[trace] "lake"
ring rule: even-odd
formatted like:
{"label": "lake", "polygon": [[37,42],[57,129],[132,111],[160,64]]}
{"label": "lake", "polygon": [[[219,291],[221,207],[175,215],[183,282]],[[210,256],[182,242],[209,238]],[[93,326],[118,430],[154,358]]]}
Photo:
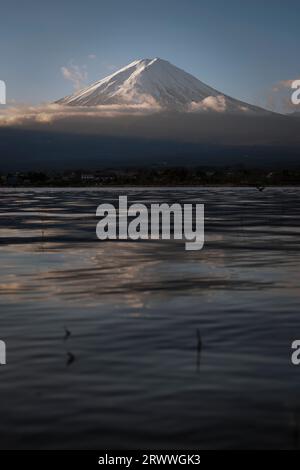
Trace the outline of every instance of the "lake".
{"label": "lake", "polygon": [[[7,343],[7,365],[0,365],[0,449],[243,449],[250,448],[293,449],[300,447],[300,368],[291,364],[291,342],[300,337],[300,188],[267,188],[263,193],[251,188],[198,188],[35,189],[1,189],[0,213],[0,339]],[[185,251],[183,242],[177,240],[119,241],[99,241],[96,236],[96,207],[105,202],[117,204],[119,195],[127,195],[129,202],[205,203],[205,245],[201,251]]]}

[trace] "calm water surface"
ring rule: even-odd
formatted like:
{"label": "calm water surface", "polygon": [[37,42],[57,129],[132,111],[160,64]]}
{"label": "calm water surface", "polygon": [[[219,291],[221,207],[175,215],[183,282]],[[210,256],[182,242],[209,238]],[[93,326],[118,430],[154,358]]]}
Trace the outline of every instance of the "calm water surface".
{"label": "calm water surface", "polygon": [[[0,336],[7,343],[7,365],[0,367],[0,448],[5,449],[138,449],[298,448],[300,444],[300,368],[290,365],[291,341],[300,338],[300,190],[292,188],[268,189],[262,193],[254,189],[234,189],[195,188],[191,189],[113,189],[109,190],[63,189],[1,189],[0,212]],[[95,237],[96,207],[103,202],[117,203],[119,194],[128,195],[129,202],[204,202],[206,211],[205,244],[203,251],[187,252],[179,241],[101,242]],[[202,352],[197,349],[197,329],[202,337]]]}

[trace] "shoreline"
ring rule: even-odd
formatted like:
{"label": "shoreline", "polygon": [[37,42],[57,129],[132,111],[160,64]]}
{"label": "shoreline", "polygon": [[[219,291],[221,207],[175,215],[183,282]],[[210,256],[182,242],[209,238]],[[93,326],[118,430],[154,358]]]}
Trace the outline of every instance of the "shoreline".
{"label": "shoreline", "polygon": [[[126,188],[131,189],[154,189],[152,188],[163,190],[174,189],[205,188],[228,189],[232,188],[251,189],[259,190],[258,186],[250,185],[227,184],[217,185],[219,184],[204,185],[189,185],[185,184],[179,185],[174,184],[166,185],[153,185],[149,184],[145,185],[127,185],[104,185],[103,186],[97,185],[48,185],[8,186],[0,186],[0,192],[2,188],[3,189],[19,189],[23,190],[32,189],[89,189],[97,190],[114,189],[122,189]],[[300,188],[300,184],[293,184],[289,185],[284,183],[282,184],[264,186],[263,190],[273,189],[280,188],[293,188],[297,189]]]}

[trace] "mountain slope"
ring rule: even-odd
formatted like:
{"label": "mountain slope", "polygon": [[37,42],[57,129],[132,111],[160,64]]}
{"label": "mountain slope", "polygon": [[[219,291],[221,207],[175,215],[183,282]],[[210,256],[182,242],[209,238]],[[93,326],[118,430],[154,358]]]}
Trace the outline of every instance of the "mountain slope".
{"label": "mountain slope", "polygon": [[203,110],[222,111],[246,111],[263,112],[260,108],[241,102],[225,95],[205,84],[190,74],[159,58],[145,59],[135,61],[105,78],[77,92],[58,101],[59,104],[78,106],[119,105],[146,105],[165,109],[199,111]]}

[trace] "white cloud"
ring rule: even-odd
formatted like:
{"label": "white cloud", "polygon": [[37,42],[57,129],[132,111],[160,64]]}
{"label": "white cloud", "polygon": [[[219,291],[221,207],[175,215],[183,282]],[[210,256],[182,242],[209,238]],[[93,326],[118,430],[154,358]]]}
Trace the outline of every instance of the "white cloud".
{"label": "white cloud", "polygon": [[292,101],[293,83],[298,79],[288,79],[286,80],[281,80],[274,84],[268,93],[266,100],[267,100],[267,106],[274,111],[283,112],[295,111],[295,105]]}
{"label": "white cloud", "polygon": [[89,54],[88,57],[90,60],[94,60],[98,57],[94,54]]}
{"label": "white cloud", "polygon": [[158,106],[154,106],[148,102],[144,102],[136,105],[103,105],[91,107],[71,106],[52,103],[36,106],[23,105],[19,106],[9,107],[0,111],[0,127],[10,126],[31,125],[37,123],[50,124],[65,119],[84,118],[93,118],[116,117],[124,115],[145,115],[154,113],[161,110]]}
{"label": "white cloud", "polygon": [[292,86],[293,82],[297,79],[292,79],[288,80],[282,80],[278,82],[273,86],[272,91],[275,92],[279,92],[283,89],[292,89]]}
{"label": "white cloud", "polygon": [[208,111],[212,111],[221,113],[226,111],[227,107],[226,100],[224,96],[223,95],[219,95],[217,96],[209,96],[199,102],[192,102],[189,107],[189,111],[192,112]]}
{"label": "white cloud", "polygon": [[77,65],[72,62],[67,66],[62,66],[61,69],[62,74],[65,79],[72,82],[75,90],[78,90],[84,86],[86,79],[87,81],[88,75],[87,70],[85,65],[81,66]]}

